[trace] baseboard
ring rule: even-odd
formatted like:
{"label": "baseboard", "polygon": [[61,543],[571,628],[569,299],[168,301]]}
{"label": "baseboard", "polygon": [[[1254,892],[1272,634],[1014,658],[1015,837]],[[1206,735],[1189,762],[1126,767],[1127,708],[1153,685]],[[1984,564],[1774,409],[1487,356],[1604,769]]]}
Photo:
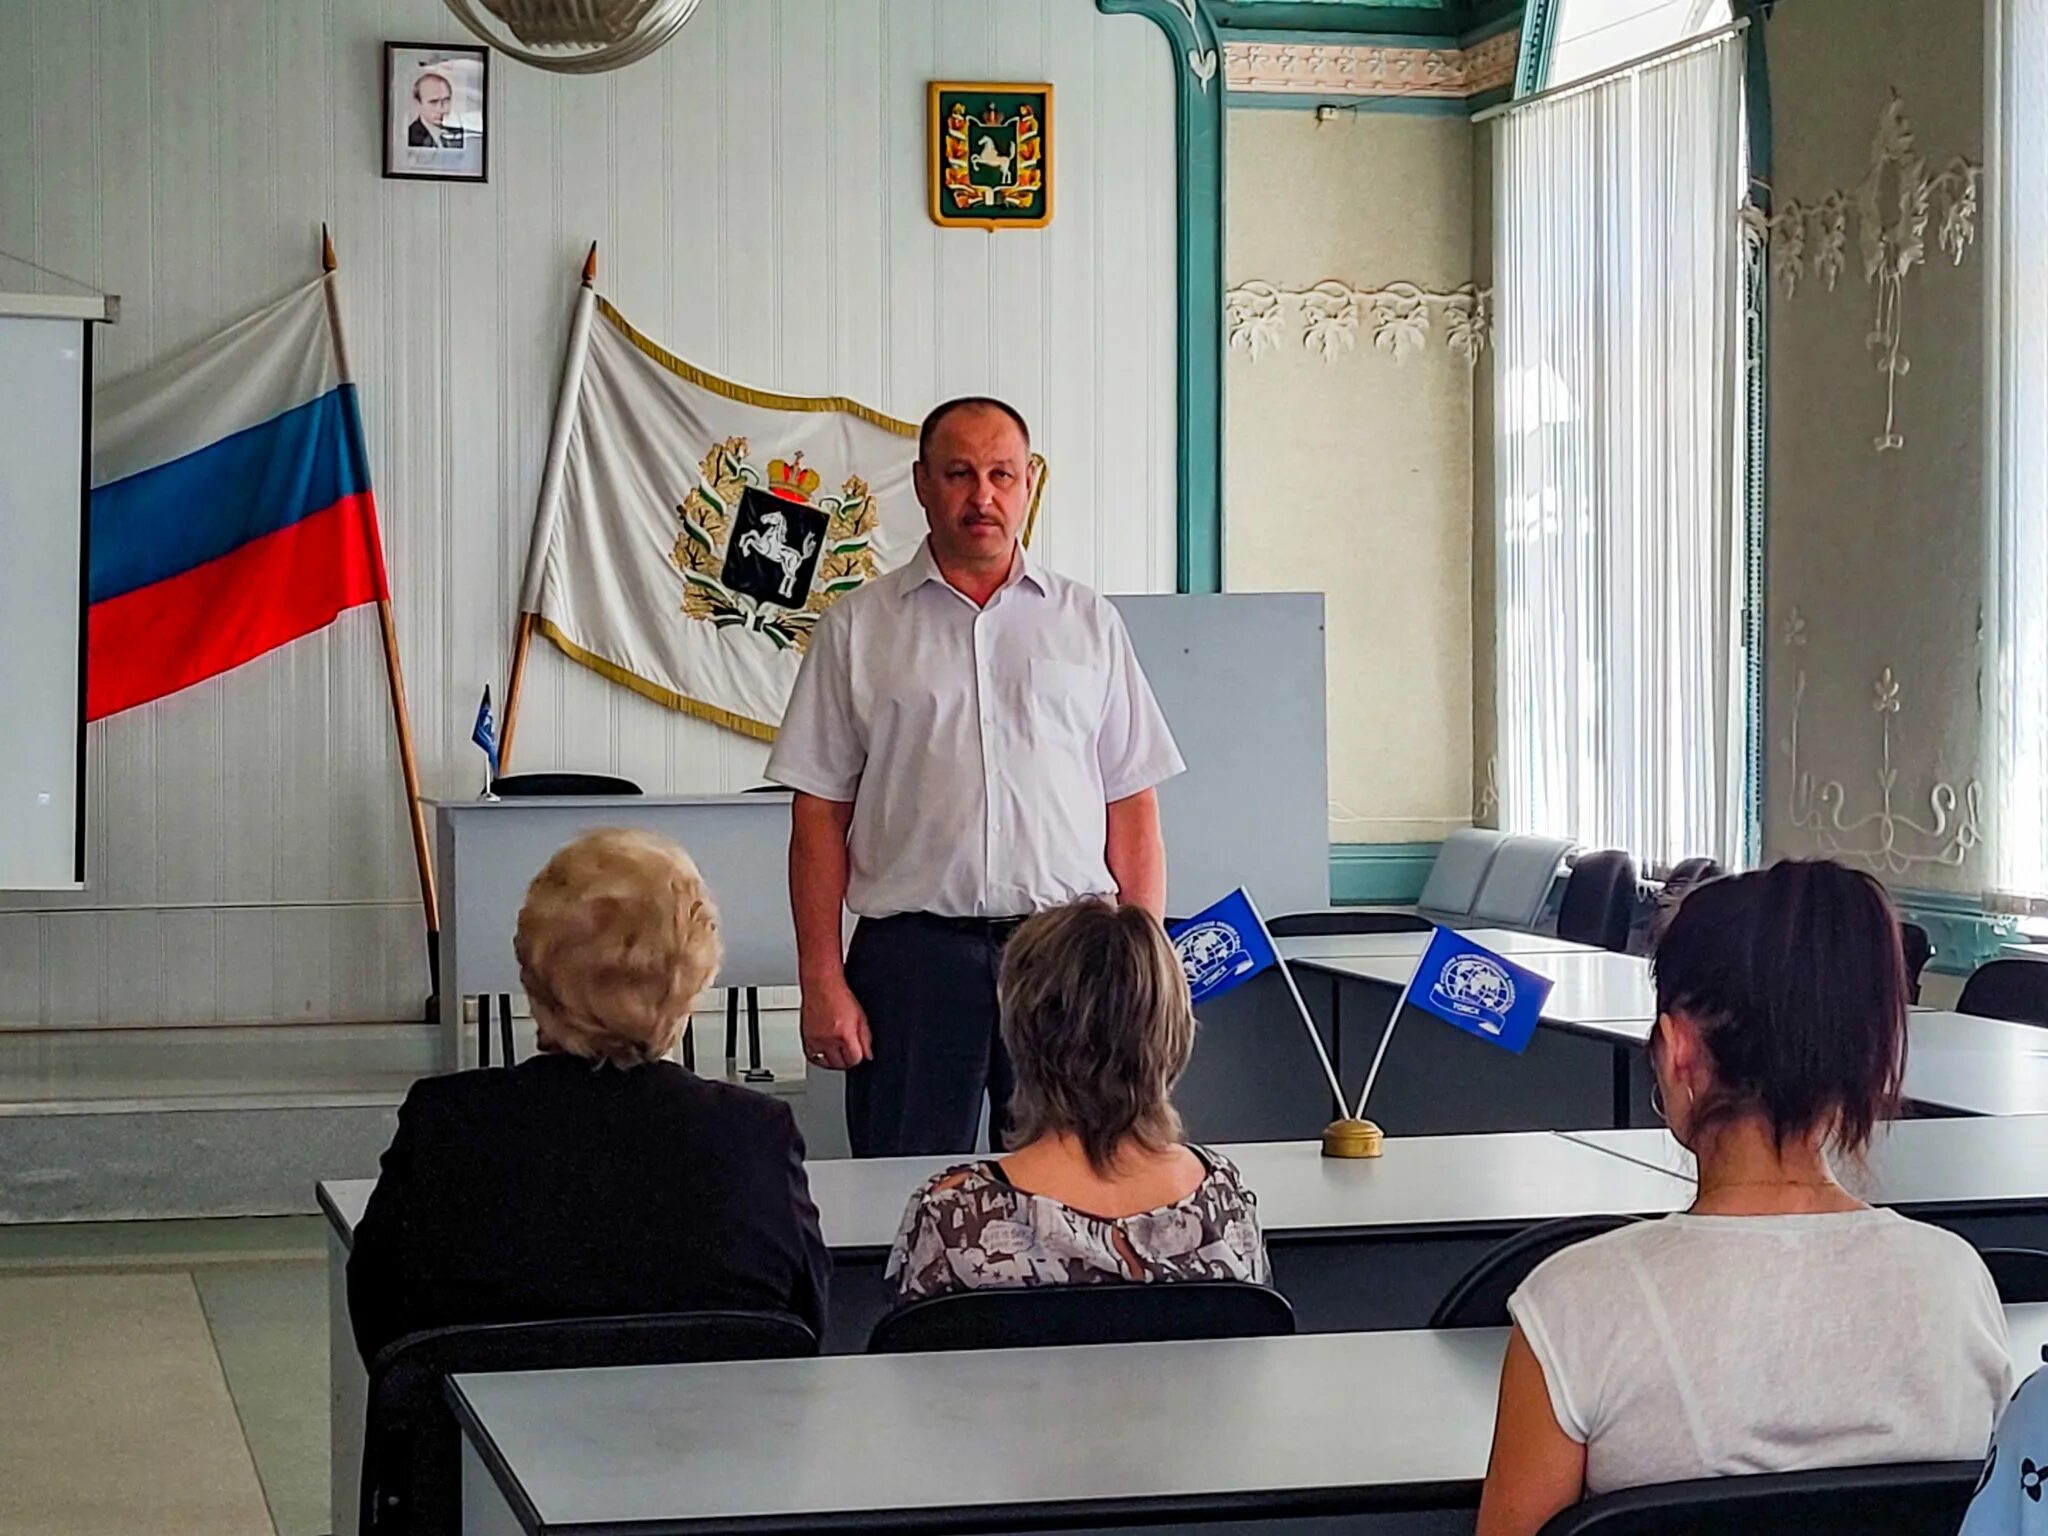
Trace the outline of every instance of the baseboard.
{"label": "baseboard", "polygon": [[1388,844],[1337,843],[1330,847],[1330,890],[1332,905],[1406,905],[1414,903],[1423,889],[1441,844],[1434,842]]}

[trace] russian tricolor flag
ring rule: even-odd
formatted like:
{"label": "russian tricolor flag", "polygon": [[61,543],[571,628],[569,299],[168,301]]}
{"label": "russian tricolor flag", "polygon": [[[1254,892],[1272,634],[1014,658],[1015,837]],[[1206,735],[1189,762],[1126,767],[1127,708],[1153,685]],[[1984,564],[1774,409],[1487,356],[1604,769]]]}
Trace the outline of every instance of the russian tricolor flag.
{"label": "russian tricolor flag", "polygon": [[329,273],[171,360],[95,392],[90,537],[88,719],[99,719],[189,687],[330,624],[343,610],[389,597],[357,400],[337,343]]}

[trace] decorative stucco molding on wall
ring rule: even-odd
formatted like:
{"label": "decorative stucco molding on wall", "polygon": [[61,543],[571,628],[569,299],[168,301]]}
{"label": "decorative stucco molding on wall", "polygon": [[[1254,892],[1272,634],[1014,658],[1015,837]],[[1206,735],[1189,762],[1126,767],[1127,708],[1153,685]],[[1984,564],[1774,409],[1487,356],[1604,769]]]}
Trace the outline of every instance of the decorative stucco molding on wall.
{"label": "decorative stucco molding on wall", "polygon": [[1520,31],[1510,30],[1463,49],[1322,43],[1225,43],[1222,68],[1227,87],[1234,92],[1274,95],[1306,95],[1328,100],[1399,97],[1460,100],[1513,86],[1520,49]]}
{"label": "decorative stucco molding on wall", "polygon": [[1898,427],[1897,383],[1911,368],[1903,347],[1905,279],[1927,259],[1927,227],[1938,218],[1937,246],[1958,266],[1975,240],[1983,165],[1956,155],[1941,173],[1929,176],[1927,160],[1916,150],[1913,129],[1901,96],[1894,90],[1880,114],[1866,177],[1851,191],[1833,190],[1812,202],[1786,198],[1774,214],[1747,205],[1741,216],[1752,244],[1768,243],[1771,273],[1788,299],[1795,296],[1810,254],[1813,272],[1832,292],[1846,263],[1849,214],[1855,212],[1866,282],[1876,289],[1876,315],[1867,340],[1887,383],[1884,431],[1873,440],[1879,453],[1903,448],[1905,439]]}
{"label": "decorative stucco molding on wall", "polygon": [[1207,35],[1211,41],[1209,47],[1200,46],[1205,29],[1205,19],[1198,13],[1197,0],[1168,0],[1184,16],[1196,37],[1196,44],[1186,50],[1186,61],[1191,74],[1199,83],[1201,91],[1206,94],[1219,69],[1219,53],[1214,44],[1214,26],[1207,24]]}
{"label": "decorative stucco molding on wall", "polygon": [[1425,347],[1434,323],[1442,323],[1446,345],[1469,364],[1476,364],[1492,326],[1492,290],[1468,283],[1447,291],[1430,290],[1405,281],[1363,290],[1331,278],[1305,288],[1286,287],[1254,279],[1233,286],[1225,296],[1228,343],[1256,360],[1291,336],[1332,363],[1339,352],[1353,348],[1362,329],[1375,347],[1402,362]]}
{"label": "decorative stucco molding on wall", "polygon": [[[1786,814],[1792,827],[1810,836],[1819,854],[1860,861],[1875,871],[1899,877],[1919,868],[1944,867],[1959,870],[1981,842],[1981,784],[1973,779],[1959,787],[1938,781],[1928,790],[1928,822],[1898,810],[1899,770],[1893,760],[1893,726],[1902,708],[1902,688],[1891,667],[1884,667],[1872,686],[1872,708],[1879,721],[1880,763],[1875,774],[1878,796],[1874,807],[1852,813],[1845,787],[1838,779],[1816,785],[1811,771],[1801,761],[1800,720],[1809,682],[1803,665],[1796,673],[1788,733],[1782,745],[1789,762],[1790,796]],[[1796,609],[1788,617],[1784,637],[1788,650],[1798,652],[1806,646],[1806,625]]]}

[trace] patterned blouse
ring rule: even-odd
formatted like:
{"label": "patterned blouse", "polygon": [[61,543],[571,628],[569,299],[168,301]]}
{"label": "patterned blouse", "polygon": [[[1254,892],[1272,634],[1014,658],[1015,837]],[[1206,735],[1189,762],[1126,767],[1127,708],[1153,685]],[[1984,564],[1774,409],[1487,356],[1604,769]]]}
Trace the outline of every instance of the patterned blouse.
{"label": "patterned blouse", "polygon": [[1253,1196],[1228,1160],[1202,1147],[1189,1147],[1208,1169],[1200,1185],[1184,1199],[1143,1213],[1115,1219],[1102,1218],[1012,1186],[994,1160],[959,1166],[933,1177],[910,1200],[885,1271],[906,1298],[918,1298],[960,1289],[1035,1286],[1107,1281],[1231,1279],[1270,1284],[1270,1272]]}

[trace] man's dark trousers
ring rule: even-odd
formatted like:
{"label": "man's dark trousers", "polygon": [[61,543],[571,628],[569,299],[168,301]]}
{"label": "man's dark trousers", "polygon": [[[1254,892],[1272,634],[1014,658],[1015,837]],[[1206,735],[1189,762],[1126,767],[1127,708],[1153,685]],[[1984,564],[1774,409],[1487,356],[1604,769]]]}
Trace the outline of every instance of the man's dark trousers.
{"label": "man's dark trousers", "polygon": [[984,1100],[988,1101],[991,1146],[1003,1150],[1013,1077],[999,1034],[996,986],[1003,947],[1021,919],[958,919],[913,913],[859,921],[845,961],[848,984],[867,1016],[873,1047],[871,1059],[847,1073],[845,1104],[850,1147],[855,1157],[973,1152]]}

